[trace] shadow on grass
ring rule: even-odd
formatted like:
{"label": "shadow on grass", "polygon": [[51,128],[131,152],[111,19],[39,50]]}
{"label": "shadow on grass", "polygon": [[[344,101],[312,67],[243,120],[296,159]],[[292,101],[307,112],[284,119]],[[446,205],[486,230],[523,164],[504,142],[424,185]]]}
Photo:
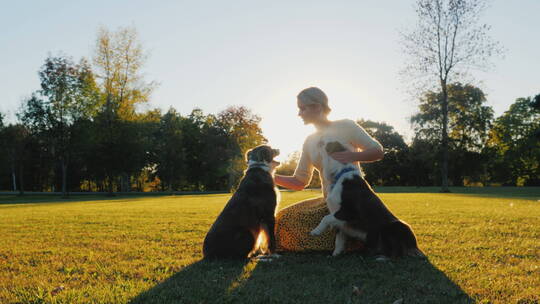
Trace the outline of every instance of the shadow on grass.
{"label": "shadow on grass", "polygon": [[[355,254],[349,254],[339,258],[329,258],[326,254],[316,253],[295,254],[287,253],[281,258],[270,263],[266,262],[199,261],[185,268],[163,282],[140,294],[129,303],[141,303],[391,303],[402,298],[404,303],[473,303],[473,299],[426,259],[406,258],[385,262],[377,262],[371,257],[365,257]],[[357,292],[353,292],[354,285],[358,288]]]}
{"label": "shadow on grass", "polygon": [[[248,279],[251,272],[257,266],[257,262],[231,261],[209,261],[201,260],[184,268],[179,272],[147,291],[143,292],[129,303],[221,303],[223,299],[227,298],[229,291],[233,289],[237,284],[241,283],[242,278]],[[244,276],[244,267],[246,271]]]}
{"label": "shadow on grass", "polygon": [[[450,191],[449,195],[455,194],[459,194],[483,197],[515,198],[532,199],[540,199],[540,187],[449,187]],[[446,195],[446,193],[440,193],[440,187],[373,187],[377,193],[436,193]]]}
{"label": "shadow on grass", "polygon": [[147,192],[145,193],[135,192],[131,194],[127,193],[115,194],[111,196],[107,194],[93,193],[82,194],[78,193],[74,193],[65,198],[60,195],[54,194],[33,193],[20,196],[12,194],[4,194],[0,193],[0,206],[9,204],[10,205],[50,203],[90,202],[93,201],[110,201],[112,202],[117,201],[122,202],[128,200],[134,200],[150,198],[155,198],[175,196],[181,197],[186,196],[201,196],[230,194],[227,192],[221,192],[216,191],[212,192],[189,192],[179,193]]}
{"label": "shadow on grass", "polygon": [[[101,195],[72,195],[67,198],[64,198],[58,195],[25,195],[21,196],[9,195],[0,195],[0,205],[15,205],[28,204],[67,203],[78,202],[109,201],[113,202],[116,201],[135,200],[145,198],[154,197],[151,195],[119,195],[115,196]],[[153,195],[156,197],[162,197],[166,195]]]}

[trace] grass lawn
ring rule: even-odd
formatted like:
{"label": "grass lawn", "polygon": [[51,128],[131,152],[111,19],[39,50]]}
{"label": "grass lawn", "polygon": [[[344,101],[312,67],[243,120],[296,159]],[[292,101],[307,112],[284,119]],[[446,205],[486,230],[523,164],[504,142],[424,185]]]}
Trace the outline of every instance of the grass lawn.
{"label": "grass lawn", "polygon": [[[327,252],[285,253],[282,258],[271,263],[243,262],[201,262],[201,249],[204,235],[230,195],[226,194],[182,196],[138,196],[112,198],[80,196],[65,200],[53,197],[0,197],[0,303],[392,303],[400,298],[406,303],[540,303],[540,188],[455,188],[451,194],[435,193],[437,189],[395,188],[378,189],[382,199],[396,215],[410,224],[416,232],[421,249],[427,254],[428,259],[403,258],[386,262],[376,262],[373,257],[352,254],[330,259]],[[318,191],[283,192],[281,208],[300,200],[318,196]]]}

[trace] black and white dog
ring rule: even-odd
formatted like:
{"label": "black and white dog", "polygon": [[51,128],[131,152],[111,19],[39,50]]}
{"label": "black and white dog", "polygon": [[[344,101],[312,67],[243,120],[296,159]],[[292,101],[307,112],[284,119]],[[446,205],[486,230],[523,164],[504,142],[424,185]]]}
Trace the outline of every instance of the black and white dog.
{"label": "black and white dog", "polygon": [[358,167],[352,164],[344,164],[332,158],[329,154],[352,149],[336,141],[324,140],[323,143],[326,150],[322,152],[323,174],[326,179],[333,181],[326,200],[330,214],[324,217],[316,228],[311,231],[311,235],[319,235],[331,226],[338,228],[333,256],[337,256],[344,251],[347,237],[357,238],[363,241],[368,249],[374,253],[385,257],[416,256],[424,256],[418,247],[416,238],[410,226],[393,215],[371,188],[364,178]]}
{"label": "black and white dog", "polygon": [[266,145],[261,145],[247,152],[246,157],[248,162],[248,166],[238,188],[217,218],[204,239],[203,250],[204,258],[223,258],[244,259],[261,249],[264,253],[273,254],[276,248],[274,232],[275,220],[275,213],[279,198],[279,192],[275,186],[273,179],[273,172],[280,163],[273,158],[280,154],[278,150]]}

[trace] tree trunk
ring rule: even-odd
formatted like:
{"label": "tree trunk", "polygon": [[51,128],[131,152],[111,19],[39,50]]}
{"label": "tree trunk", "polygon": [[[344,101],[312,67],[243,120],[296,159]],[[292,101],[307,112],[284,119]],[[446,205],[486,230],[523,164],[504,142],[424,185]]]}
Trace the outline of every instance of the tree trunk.
{"label": "tree trunk", "polygon": [[12,165],[12,176],[13,190],[14,192],[17,191],[17,185],[16,180],[15,167],[16,166]]}
{"label": "tree trunk", "polygon": [[21,164],[19,167],[19,194],[20,196],[24,195],[24,180],[23,171],[23,167]]}
{"label": "tree trunk", "polygon": [[121,188],[121,192],[130,192],[131,189],[130,184],[131,184],[130,177],[131,176],[126,173],[122,173],[120,179]]}
{"label": "tree trunk", "polygon": [[113,178],[109,176],[108,177],[108,186],[107,184],[108,188],[108,196],[114,196],[113,189]]}
{"label": "tree trunk", "polygon": [[67,165],[64,159],[61,163],[62,171],[62,196],[63,198],[67,198],[69,196],[67,192]]}
{"label": "tree trunk", "polygon": [[449,153],[448,148],[449,150],[448,139],[449,141],[448,134],[448,99],[447,84],[445,80],[441,80],[441,86],[443,95],[442,106],[442,114],[443,118],[442,125],[443,123],[442,134],[442,156],[441,177],[442,179],[441,192],[445,193],[450,192],[448,188],[448,167]]}
{"label": "tree trunk", "polygon": [[[107,130],[106,131],[108,136],[106,139],[106,146],[108,154],[112,154],[112,145],[113,139],[112,141],[113,136],[112,119],[113,112],[112,111],[112,97],[111,92],[107,89],[106,105],[107,117],[106,122],[106,126]],[[111,173],[110,175],[110,167],[111,165],[109,161],[106,162],[107,171],[106,175],[108,180],[108,196],[114,196],[113,189],[113,178]]]}

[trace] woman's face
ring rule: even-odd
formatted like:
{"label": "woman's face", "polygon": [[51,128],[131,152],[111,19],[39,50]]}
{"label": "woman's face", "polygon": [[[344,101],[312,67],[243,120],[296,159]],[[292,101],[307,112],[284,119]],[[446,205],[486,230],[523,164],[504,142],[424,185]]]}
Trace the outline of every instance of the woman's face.
{"label": "woman's face", "polygon": [[322,115],[322,109],[321,105],[317,104],[311,104],[307,105],[298,100],[297,104],[299,109],[298,116],[300,116],[304,122],[304,124],[308,124],[313,123],[321,119]]}

